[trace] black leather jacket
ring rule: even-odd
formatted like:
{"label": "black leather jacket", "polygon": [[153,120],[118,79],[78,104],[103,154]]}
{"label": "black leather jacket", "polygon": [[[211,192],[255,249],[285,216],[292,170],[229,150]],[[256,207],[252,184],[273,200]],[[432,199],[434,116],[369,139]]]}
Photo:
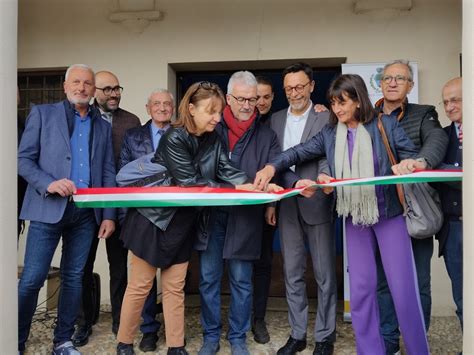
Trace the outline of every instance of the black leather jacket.
{"label": "black leather jacket", "polygon": [[[198,137],[187,132],[185,128],[169,128],[161,139],[154,158],[156,162],[167,167],[173,186],[199,186],[222,187],[230,187],[247,182],[248,178],[245,173],[231,166],[225,151],[221,145],[221,141],[215,132],[206,133]],[[161,229],[165,231],[176,211],[176,208],[139,208],[138,211]],[[205,228],[207,217],[205,213],[200,221],[200,228]]]}

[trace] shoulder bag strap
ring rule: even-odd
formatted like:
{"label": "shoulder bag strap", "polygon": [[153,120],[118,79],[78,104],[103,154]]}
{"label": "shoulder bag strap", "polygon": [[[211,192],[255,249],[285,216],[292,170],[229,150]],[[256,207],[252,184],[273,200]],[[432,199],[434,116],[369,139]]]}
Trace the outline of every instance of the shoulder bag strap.
{"label": "shoulder bag strap", "polygon": [[[381,111],[378,115],[377,122],[377,126],[380,132],[382,140],[386,149],[388,156],[392,166],[397,164],[397,162],[393,153],[390,146],[387,135],[382,122],[382,117],[383,113]],[[403,208],[405,209],[405,199],[404,194],[403,187],[401,184],[397,184],[396,187],[399,200]]]}

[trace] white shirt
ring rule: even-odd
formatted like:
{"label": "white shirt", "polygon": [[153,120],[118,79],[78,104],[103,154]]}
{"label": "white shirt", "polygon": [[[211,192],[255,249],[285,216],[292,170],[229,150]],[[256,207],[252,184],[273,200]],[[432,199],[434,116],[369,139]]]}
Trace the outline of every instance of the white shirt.
{"label": "white shirt", "polygon": [[304,129],[309,113],[313,106],[311,100],[307,110],[303,114],[298,116],[291,113],[291,106],[288,108],[284,134],[283,149],[284,151],[300,143]]}
{"label": "white shirt", "polygon": [[[286,150],[300,143],[302,136],[307,120],[309,113],[313,106],[311,100],[307,109],[302,115],[294,115],[291,111],[291,106],[288,108],[284,134],[283,145],[283,150]],[[291,166],[290,169],[295,171],[295,166]]]}
{"label": "white shirt", "polygon": [[103,110],[99,106],[99,110],[101,114],[102,119],[103,119],[107,122],[112,125],[113,119],[113,113],[111,112],[107,112]]}

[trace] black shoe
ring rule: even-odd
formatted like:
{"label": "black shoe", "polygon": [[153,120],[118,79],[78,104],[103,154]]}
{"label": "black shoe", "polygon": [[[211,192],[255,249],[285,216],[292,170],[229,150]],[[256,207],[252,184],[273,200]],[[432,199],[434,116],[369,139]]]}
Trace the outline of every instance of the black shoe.
{"label": "black shoe", "polygon": [[117,346],[117,355],[135,355],[135,353],[133,348],[133,344],[127,344],[119,342]]}
{"label": "black shoe", "polygon": [[400,347],[399,342],[393,342],[385,341],[385,343],[386,355],[400,355]]}
{"label": "black shoe", "polygon": [[334,351],[334,344],[331,342],[327,341],[325,342],[316,342],[314,352],[313,350],[313,355],[332,355]]}
{"label": "black shoe", "polygon": [[80,347],[85,345],[88,343],[89,337],[92,333],[92,327],[90,326],[78,326],[75,331],[72,337],[72,342],[75,347]]}
{"label": "black shoe", "polygon": [[157,333],[152,332],[150,333],[144,333],[139,345],[139,349],[144,352],[153,351],[155,351],[157,347],[157,343],[159,338]]}
{"label": "black shoe", "polygon": [[265,321],[262,319],[255,319],[255,320],[252,326],[252,331],[254,335],[254,339],[257,343],[264,344],[268,343],[270,341],[270,337],[267,329]]}
{"label": "black shoe", "polygon": [[116,336],[117,336],[119,328],[119,324],[117,323],[113,323],[112,326],[112,333]]}
{"label": "black shoe", "polygon": [[180,347],[169,347],[167,353],[167,355],[189,355],[189,354],[186,350],[184,346]]}
{"label": "black shoe", "polygon": [[287,342],[283,347],[278,350],[277,355],[293,355],[304,350],[306,348],[307,342],[306,344],[306,339],[300,340],[295,339],[290,336]]}

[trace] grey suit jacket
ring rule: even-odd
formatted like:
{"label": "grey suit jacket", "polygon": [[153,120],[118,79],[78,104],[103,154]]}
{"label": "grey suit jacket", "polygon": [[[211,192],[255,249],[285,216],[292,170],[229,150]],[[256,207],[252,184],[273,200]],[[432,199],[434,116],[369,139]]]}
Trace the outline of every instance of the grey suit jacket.
{"label": "grey suit jacket", "polygon": [[[304,221],[309,225],[313,225],[331,222],[332,220],[334,204],[334,194],[326,195],[320,190],[319,190],[310,198],[296,197],[299,211]],[[319,159],[310,161],[296,166],[295,173],[302,178],[315,180],[320,173],[330,174],[329,167],[326,159]],[[302,134],[301,143],[305,142],[317,133],[328,123],[329,117],[328,112],[316,113],[312,108],[309,113],[307,121]],[[288,109],[286,108],[275,113],[271,117],[271,128],[276,132],[280,145],[283,147],[285,129]],[[285,181],[285,187],[291,187],[297,181]],[[283,213],[286,202],[283,199],[280,206]]]}

